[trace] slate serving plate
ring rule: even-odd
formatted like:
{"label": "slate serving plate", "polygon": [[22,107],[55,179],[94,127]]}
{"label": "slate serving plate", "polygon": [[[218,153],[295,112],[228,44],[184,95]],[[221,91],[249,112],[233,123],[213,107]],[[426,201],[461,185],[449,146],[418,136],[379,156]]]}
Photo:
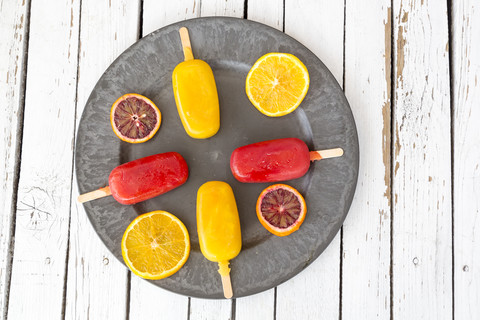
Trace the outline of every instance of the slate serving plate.
{"label": "slate serving plate", "polygon": [[[344,220],[351,204],[357,181],[359,161],[358,139],[354,120],[348,103],[339,85],[324,64],[310,51],[294,39],[268,26],[243,19],[212,17],[183,21],[160,29],[139,40],[118,57],[104,73],[91,93],[84,110],[77,135],[75,163],[80,194],[108,185],[109,172],[120,164],[152,154],[175,151],[183,155],[189,165],[190,175],[186,184],[168,193],[133,206],[123,206],[110,197],[96,200],[84,204],[88,216],[94,228],[107,247],[123,263],[120,244],[123,233],[130,222],[140,214],[156,210],[166,210],[180,218],[189,230],[192,249],[187,263],[172,277],[151,282],[165,289],[189,296],[205,298],[223,298],[222,287],[216,264],[205,259],[200,252],[196,227],[196,193],[200,185],[209,180],[227,181],[234,190],[241,222],[243,248],[238,257],[231,261],[231,277],[235,297],[250,295],[272,288],[296,275],[318,257],[335,236]],[[299,190],[305,197],[308,209],[306,218],[299,230],[287,237],[277,237],[265,230],[257,220],[255,206],[258,194],[270,184],[243,184],[235,180],[229,168],[229,159],[232,151],[240,146],[260,141],[285,137],[296,137],[305,141],[311,150],[341,147],[346,153],[340,158],[323,160],[312,164],[310,170],[304,177],[286,182]],[[204,140],[191,139],[184,131],[175,106],[171,78],[174,67],[184,59],[178,31],[181,26],[188,27],[195,57],[206,61],[213,68],[219,95],[221,118],[221,128],[214,137]],[[244,85],[247,73],[257,59],[268,52],[283,52],[295,54],[308,68],[311,81],[308,93],[300,107],[289,115],[278,118],[270,118],[257,111],[247,98]],[[152,99],[162,112],[162,124],[154,138],[143,144],[129,144],[118,139],[113,132],[109,120],[109,114],[112,103],[123,94],[132,92],[142,94]]]}

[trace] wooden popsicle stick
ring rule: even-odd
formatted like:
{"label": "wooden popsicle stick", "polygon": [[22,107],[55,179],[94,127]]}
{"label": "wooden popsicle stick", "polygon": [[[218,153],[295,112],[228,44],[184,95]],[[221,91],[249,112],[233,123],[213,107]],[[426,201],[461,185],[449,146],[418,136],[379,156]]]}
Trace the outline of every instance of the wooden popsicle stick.
{"label": "wooden popsicle stick", "polygon": [[229,299],[232,298],[233,294],[232,286],[231,283],[230,274],[226,274],[228,275],[221,275],[223,290],[225,298]]}
{"label": "wooden popsicle stick", "polygon": [[193,60],[194,58],[190,40],[188,30],[186,27],[183,27],[179,29],[180,36],[184,54],[185,58],[185,61]]}
{"label": "wooden popsicle stick", "polygon": [[310,151],[310,161],[314,161],[324,159],[337,157],[341,157],[344,153],[343,149],[341,148],[333,148],[335,149],[330,149],[314,151]]}
{"label": "wooden popsicle stick", "polygon": [[106,187],[98,189],[94,191],[79,195],[77,199],[78,202],[82,203],[87,202],[93,200],[111,195],[111,192],[109,186],[106,186]]}
{"label": "wooden popsicle stick", "polygon": [[233,292],[231,283],[230,274],[229,261],[219,261],[218,264],[219,267],[218,271],[221,276],[223,289],[224,294],[225,298],[229,299],[233,297]]}

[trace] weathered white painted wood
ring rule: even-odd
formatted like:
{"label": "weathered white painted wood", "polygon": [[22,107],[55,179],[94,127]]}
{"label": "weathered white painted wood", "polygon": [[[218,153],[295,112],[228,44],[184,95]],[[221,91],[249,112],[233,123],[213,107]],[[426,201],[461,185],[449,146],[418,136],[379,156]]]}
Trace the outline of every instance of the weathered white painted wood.
{"label": "weathered white painted wood", "polygon": [[[276,319],[313,319],[317,318],[334,319],[339,318],[340,268],[340,234],[337,235],[329,246],[314,263],[295,277],[277,288]],[[321,59],[332,72],[341,85],[343,81],[343,59],[344,1],[314,0],[303,1],[297,0],[285,0],[285,32],[301,42]]]}
{"label": "weathered white painted wood", "polygon": [[390,314],[390,200],[391,154],[390,150],[391,132],[390,92],[391,88],[391,8],[385,1],[347,0],[346,4],[345,65],[345,92],[355,118],[359,137],[360,153],[360,168],[356,194],[343,228],[342,308],[342,319],[388,319]]}
{"label": "weathered white painted wood", "polygon": [[[237,320],[263,320],[274,319],[275,289],[272,289],[252,296],[236,299],[235,318]],[[283,0],[270,0],[266,1],[256,0],[248,1],[248,11],[247,13],[248,19],[263,23],[282,31],[283,27]]]}
{"label": "weathered white painted wood", "polygon": [[72,169],[72,141],[74,129],[74,113],[76,86],[79,13],[79,1],[74,0],[66,2],[40,2],[32,1],[29,38],[28,69],[26,89],[21,165],[15,227],[15,244],[8,311],[9,319],[60,319],[62,314],[69,218]]}
{"label": "weathered white painted wood", "polygon": [[191,298],[190,313],[190,320],[223,320],[232,319],[231,315],[232,311],[232,301],[224,299],[222,300],[209,300],[205,299]]}
{"label": "weathered white painted wood", "polygon": [[308,48],[328,67],[341,86],[343,79],[343,51],[344,19],[344,2],[340,0],[285,0],[285,33],[291,36]]}
{"label": "weathered white painted wood", "polygon": [[407,1],[395,0],[393,5],[394,15],[394,39],[395,85],[394,120],[393,231],[393,319],[452,319],[452,242],[450,117],[449,57],[446,1]]}
{"label": "weathered white painted wood", "polygon": [[274,314],[275,310],[274,308],[275,300],[274,289],[271,289],[254,295],[236,299],[235,316],[235,320],[265,320],[274,319]]}
{"label": "weathered white painted wood", "polygon": [[283,30],[283,0],[249,0],[248,3],[248,10],[247,14],[248,20],[251,20],[266,24],[277,29],[281,31]]}
{"label": "weathered white painted wood", "polygon": [[164,26],[187,19],[195,18],[200,16],[200,0],[190,0],[166,1],[144,0],[143,9],[143,36],[144,36]]}
{"label": "weathered white painted wood", "polygon": [[[85,319],[89,318],[108,319],[122,319],[126,317],[127,303],[127,269],[112,255],[101,241],[93,229],[81,204],[76,201],[78,194],[76,174],[74,174],[72,193],[70,235],[67,287],[65,319]],[[137,1],[116,0],[107,2],[101,2],[89,0],[82,0],[80,39],[81,45],[79,57],[77,119],[77,127],[86,102],[90,93],[98,79],[113,60],[125,49],[137,40],[139,14]]]}
{"label": "weathered white painted wood", "polygon": [[244,14],[244,0],[210,0],[206,1],[201,1],[201,9],[200,14],[202,17],[215,16],[228,16],[241,18]]}
{"label": "weathered white painted wood", "polygon": [[129,319],[134,320],[163,319],[187,319],[188,313],[188,308],[189,298],[167,291],[152,284],[132,274],[131,282]]}
{"label": "weathered white painted wood", "polygon": [[[189,298],[169,292],[155,286],[132,274],[131,276],[130,307],[129,318],[132,320],[157,319],[160,317],[164,319],[187,319],[188,311]],[[198,17],[200,9],[200,0],[166,1],[144,0],[143,5],[143,35],[139,36],[144,36],[162,27],[178,21]]]}
{"label": "weathered white painted wood", "polygon": [[480,3],[476,1],[453,1],[452,27],[453,42],[452,46],[453,56],[454,142],[454,260],[454,315],[456,319],[480,319],[480,314],[480,207],[480,110],[479,106],[480,96],[480,44],[479,40],[480,30]]}
{"label": "weathered white painted wood", "polygon": [[2,135],[0,142],[0,156],[3,162],[0,168],[0,202],[2,206],[0,210],[0,318],[6,313],[6,296],[8,292],[7,284],[10,273],[10,248],[13,207],[13,197],[15,190],[15,177],[19,139],[18,138],[21,128],[19,116],[23,107],[22,102],[23,85],[22,81],[25,70],[23,70],[24,61],[25,39],[27,12],[26,4],[18,1],[0,1],[0,33],[1,37],[0,46],[0,104],[3,115],[0,120],[0,131]]}

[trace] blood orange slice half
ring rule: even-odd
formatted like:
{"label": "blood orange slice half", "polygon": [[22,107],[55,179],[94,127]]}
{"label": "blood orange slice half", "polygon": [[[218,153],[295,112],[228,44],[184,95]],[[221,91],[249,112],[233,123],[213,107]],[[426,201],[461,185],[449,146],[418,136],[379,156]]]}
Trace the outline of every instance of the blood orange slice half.
{"label": "blood orange slice half", "polygon": [[161,113],[154,103],[149,99],[141,95],[133,93],[129,93],[122,96],[114,102],[111,109],[110,118],[111,123],[114,133],[122,140],[131,143],[141,143],[147,141],[153,137],[160,127],[161,121]]}
{"label": "blood orange slice half", "polygon": [[301,194],[293,187],[283,184],[275,184],[262,191],[257,201],[256,210],[258,219],[265,228],[272,233],[278,236],[285,236],[290,234],[299,229],[300,226],[304,221],[307,210],[305,201]]}

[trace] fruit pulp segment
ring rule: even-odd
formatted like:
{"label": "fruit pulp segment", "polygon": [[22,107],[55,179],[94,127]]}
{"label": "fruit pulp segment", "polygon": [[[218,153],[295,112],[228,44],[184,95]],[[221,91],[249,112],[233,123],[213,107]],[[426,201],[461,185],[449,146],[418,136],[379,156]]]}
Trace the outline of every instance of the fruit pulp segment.
{"label": "fruit pulp segment", "polygon": [[155,111],[152,106],[145,101],[135,97],[130,97],[118,103],[113,115],[113,120],[119,132],[125,136],[132,139],[142,139],[149,135],[151,131],[153,131],[159,120]]}
{"label": "fruit pulp segment", "polygon": [[176,66],[173,72],[172,78],[174,95],[179,115],[184,128],[188,135],[194,138],[202,139],[210,137],[214,135],[218,132],[220,125],[220,116],[218,96],[214,76],[210,67],[206,62],[196,59],[183,62]]}
{"label": "fruit pulp segment", "polygon": [[215,262],[224,262],[232,259],[238,255],[241,249],[241,233],[239,217],[237,208],[232,188],[227,183],[218,181],[211,181],[202,185],[199,189],[197,195],[197,228],[201,252],[209,260]]}
{"label": "fruit pulp segment", "polygon": [[310,158],[308,146],[302,140],[295,138],[285,138],[255,143],[235,149],[231,156],[230,165],[232,173],[238,181],[243,182],[251,183],[284,181],[301,177],[308,171],[310,164]]}
{"label": "fruit pulp segment", "polygon": [[126,246],[128,248],[128,254],[129,258],[138,271],[156,274],[164,272],[169,270],[176,266],[180,260],[184,257],[186,248],[185,237],[183,230],[169,216],[159,215],[154,215],[150,217],[140,220],[130,232],[129,236],[126,240]]}
{"label": "fruit pulp segment", "polygon": [[261,212],[265,219],[273,226],[279,228],[288,228],[298,220],[302,209],[302,205],[296,196],[291,192],[280,188],[266,193],[261,203]]}
{"label": "fruit pulp segment", "polygon": [[270,112],[275,112],[277,108],[286,109],[297,102],[298,99],[304,95],[304,89],[308,82],[305,78],[304,70],[287,59],[283,56],[278,56],[274,55],[269,57],[264,60],[262,66],[254,70],[250,80],[249,86],[251,91],[252,97]]}
{"label": "fruit pulp segment", "polygon": [[111,173],[109,177],[109,186],[113,197],[119,202],[123,204],[133,204],[155,197],[171,190],[185,183],[188,177],[188,167],[185,161],[181,155],[175,152],[168,152],[154,155],[135,160],[121,165],[115,168]]}

